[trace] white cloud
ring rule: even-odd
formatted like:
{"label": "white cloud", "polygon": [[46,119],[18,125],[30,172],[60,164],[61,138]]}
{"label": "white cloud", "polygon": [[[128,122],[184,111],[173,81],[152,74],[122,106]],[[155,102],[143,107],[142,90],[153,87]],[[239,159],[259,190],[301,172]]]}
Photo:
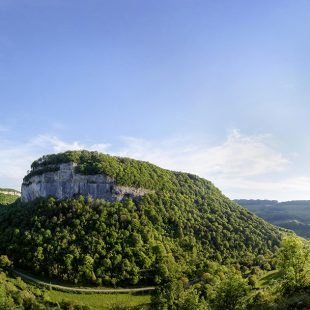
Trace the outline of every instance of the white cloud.
{"label": "white cloud", "polygon": [[81,143],[77,141],[69,142],[69,143],[62,140],[54,136],[42,135],[40,135],[34,139],[29,143],[30,147],[40,148],[40,149],[44,150],[44,149],[58,153],[59,152],[64,152],[70,150],[80,150],[84,149],[101,151],[102,152],[106,152],[108,147],[109,147],[109,144],[95,144],[91,145],[81,144]]}
{"label": "white cloud", "polygon": [[62,140],[55,136],[43,135],[38,136],[26,143],[16,144],[6,141],[0,141],[2,146],[0,150],[0,186],[10,186],[18,188],[32,161],[45,154],[71,150],[86,149],[107,152],[116,155],[130,157],[151,162],[167,169],[190,172],[209,179],[227,195],[232,198],[263,198],[284,200],[297,199],[310,199],[310,192],[309,188],[310,180],[310,175],[296,175],[288,176],[288,171],[294,164],[294,160],[297,160],[296,156],[287,156],[276,150],[276,148],[269,144],[269,139],[268,135],[260,136],[250,136],[242,134],[234,129],[225,140],[215,145],[209,145],[205,142],[198,143],[189,142],[185,139],[169,139],[159,142],[140,139],[129,137],[123,138],[123,146],[117,150],[105,143],[88,145],[78,141],[68,142]]}
{"label": "white cloud", "polygon": [[241,198],[250,199],[274,199],[282,201],[293,200],[310,200],[310,176],[295,176],[287,177],[283,176],[283,178],[275,181],[269,181],[267,178],[263,180],[235,179],[234,180],[224,179],[219,180],[217,184],[221,189],[225,189],[225,194],[233,199]]}
{"label": "white cloud", "polygon": [[106,152],[109,145],[107,144],[102,144],[86,145],[76,141],[69,143],[53,136],[44,135],[40,135],[27,142],[18,144],[5,140],[0,141],[1,146],[0,153],[0,187],[12,187],[18,189],[20,186],[22,180],[33,161],[46,154],[62,152],[69,150],[78,150],[82,149],[97,150],[102,152]]}
{"label": "white cloud", "polygon": [[56,137],[52,136],[50,136],[40,135],[34,139],[30,142],[30,146],[32,147],[51,150],[55,152],[61,152],[69,150],[78,150],[83,149],[84,146],[79,143],[80,142],[75,141],[71,143],[68,143],[63,141]]}
{"label": "white cloud", "polygon": [[166,141],[156,143],[139,139],[131,138],[124,138],[125,145],[118,155],[131,157],[152,162],[162,167],[169,169],[190,172],[210,180],[231,198],[276,199],[281,200],[304,199],[310,199],[310,176],[288,176],[288,171],[294,163],[293,160],[297,160],[296,154],[284,155],[269,144],[270,137],[268,135],[250,136],[244,135],[235,129],[227,136],[226,140],[217,145],[209,146],[204,143],[190,143],[182,141],[182,139]]}
{"label": "white cloud", "polygon": [[186,144],[181,140],[165,141],[157,144],[142,140],[131,138],[126,138],[124,148],[120,153],[120,155],[132,157],[153,162],[161,166],[166,168],[194,173],[207,178],[217,177],[230,178],[256,176],[268,173],[281,171],[289,164],[289,160],[282,154],[274,149],[265,142],[267,136],[247,136],[243,135],[238,131],[234,130],[228,136],[225,142],[215,146],[206,146],[205,143],[191,144]]}

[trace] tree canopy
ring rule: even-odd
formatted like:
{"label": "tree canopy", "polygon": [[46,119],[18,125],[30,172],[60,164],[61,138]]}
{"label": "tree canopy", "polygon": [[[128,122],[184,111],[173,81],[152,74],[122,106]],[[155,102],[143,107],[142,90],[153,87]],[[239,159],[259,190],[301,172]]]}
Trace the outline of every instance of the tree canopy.
{"label": "tree canopy", "polygon": [[76,168],[80,173],[91,174],[104,173],[114,178],[118,184],[147,188],[155,191],[138,200],[125,200],[121,202],[112,203],[102,200],[87,199],[83,197],[56,202],[55,198],[41,199],[26,204],[16,203],[14,207],[0,209],[0,251],[10,257],[16,265],[46,275],[76,282],[87,282],[109,285],[133,285],[145,283],[155,284],[162,283],[172,273],[179,274],[191,278],[204,269],[209,260],[225,263],[239,263],[244,266],[261,263],[260,257],[271,255],[279,243],[282,233],[276,228],[260,219],[227,198],[209,181],[190,174],[166,170],[149,163],[126,158],[115,157],[95,152],[76,151],[46,156],[33,163],[31,173],[36,173],[45,167],[71,161],[78,163]]}

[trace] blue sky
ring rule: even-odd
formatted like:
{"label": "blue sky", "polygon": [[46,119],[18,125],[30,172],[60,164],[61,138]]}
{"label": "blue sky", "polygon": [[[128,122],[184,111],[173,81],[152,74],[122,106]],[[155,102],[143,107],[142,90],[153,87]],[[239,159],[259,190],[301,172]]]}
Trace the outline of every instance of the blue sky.
{"label": "blue sky", "polygon": [[73,149],[86,148],[151,161],[166,168],[192,172],[211,180],[231,198],[310,199],[310,125],[308,119],[310,111],[310,1],[260,1],[130,0],[116,1],[0,0],[0,105],[1,109],[0,128],[0,187],[20,187],[21,181],[32,161],[43,154]]}

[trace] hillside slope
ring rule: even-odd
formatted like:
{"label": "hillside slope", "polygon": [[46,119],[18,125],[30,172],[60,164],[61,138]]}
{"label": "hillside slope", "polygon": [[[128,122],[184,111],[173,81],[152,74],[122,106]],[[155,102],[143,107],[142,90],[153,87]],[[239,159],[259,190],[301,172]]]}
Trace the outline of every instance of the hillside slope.
{"label": "hillside slope", "polygon": [[17,191],[12,189],[4,188],[0,188],[0,206],[3,205],[7,205],[12,203],[16,201],[20,196],[20,192]]}
{"label": "hillside slope", "polygon": [[275,225],[288,229],[293,230],[297,234],[302,237],[310,239],[310,200],[290,201],[283,202],[279,202],[275,200],[250,200],[242,199],[240,200],[236,200],[237,203],[246,208],[250,211],[254,213],[258,216]]}
{"label": "hillside slope", "polygon": [[149,163],[126,158],[114,157],[96,152],[77,151],[47,156],[33,163],[32,170],[25,180],[29,180],[31,176],[55,171],[60,163],[73,162],[77,164],[76,172],[87,175],[104,174],[112,178],[119,185],[153,190],[139,199],[125,199],[116,202],[80,197],[58,201],[53,198],[41,198],[25,204],[18,203],[13,207],[0,209],[0,252],[7,254],[14,261],[15,265],[51,277],[73,282],[90,282],[107,285],[116,285],[157,284],[165,280],[171,273],[184,275],[192,279],[198,273],[206,269],[208,261],[213,260],[223,263],[238,263],[248,267],[254,264],[262,264],[263,256],[271,255],[281,238],[281,232],[277,229],[225,197],[212,183],[194,175],[166,170]]}

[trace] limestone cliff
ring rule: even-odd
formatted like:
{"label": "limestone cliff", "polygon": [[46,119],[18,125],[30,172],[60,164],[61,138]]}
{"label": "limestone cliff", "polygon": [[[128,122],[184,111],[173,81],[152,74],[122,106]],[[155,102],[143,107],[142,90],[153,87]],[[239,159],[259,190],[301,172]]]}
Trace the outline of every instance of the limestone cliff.
{"label": "limestone cliff", "polygon": [[56,171],[47,172],[37,175],[32,176],[28,179],[23,180],[21,198],[22,202],[28,202],[35,199],[35,198],[53,196],[59,199],[67,199],[75,196],[82,195],[86,197],[90,196],[96,199],[97,198],[104,199],[111,202],[120,201],[127,197],[134,198],[138,198],[153,191],[150,190],[116,185],[114,179],[104,174],[92,175],[83,175],[75,172],[75,163],[63,163],[58,165]]}

